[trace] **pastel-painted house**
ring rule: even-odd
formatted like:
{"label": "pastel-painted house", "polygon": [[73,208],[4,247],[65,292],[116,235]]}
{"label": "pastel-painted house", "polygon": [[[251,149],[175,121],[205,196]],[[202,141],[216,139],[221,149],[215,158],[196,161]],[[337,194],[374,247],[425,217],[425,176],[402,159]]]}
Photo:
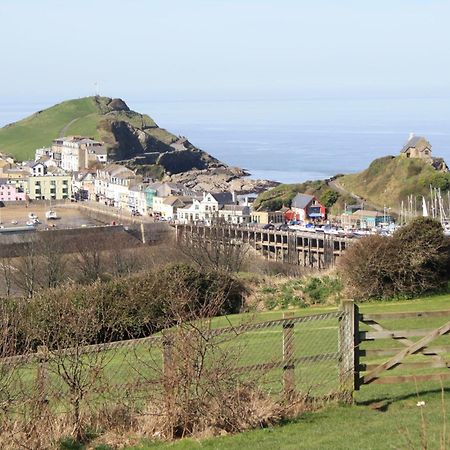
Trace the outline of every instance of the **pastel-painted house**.
{"label": "pastel-painted house", "polygon": [[4,202],[15,201],[23,201],[27,200],[25,191],[23,189],[19,188],[14,184],[7,183],[6,180],[0,180],[0,201]]}
{"label": "pastel-painted house", "polygon": [[393,216],[376,211],[360,209],[351,214],[346,213],[341,216],[341,222],[343,226],[361,229],[372,229],[380,226],[384,224],[388,225],[394,222]]}
{"label": "pastel-painted house", "polygon": [[128,207],[131,212],[137,212],[142,215],[146,215],[148,210],[147,205],[146,193],[145,191],[146,187],[144,183],[140,183],[130,186],[128,194]]}
{"label": "pastel-painted house", "polygon": [[312,195],[298,193],[293,199],[291,205],[291,209],[294,214],[294,219],[298,221],[319,220],[323,220],[326,216],[326,209],[324,205],[322,205],[316,197]]}

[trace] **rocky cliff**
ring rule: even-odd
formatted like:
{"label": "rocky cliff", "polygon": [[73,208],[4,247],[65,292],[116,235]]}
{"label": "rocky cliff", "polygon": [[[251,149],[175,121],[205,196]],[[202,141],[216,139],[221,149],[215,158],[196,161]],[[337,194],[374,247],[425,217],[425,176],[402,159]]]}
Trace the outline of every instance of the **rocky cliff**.
{"label": "rocky cliff", "polygon": [[144,175],[184,182],[196,188],[208,187],[219,189],[234,188],[238,191],[259,191],[277,183],[244,179],[248,174],[243,170],[231,167],[196,147],[186,138],[177,136],[158,126],[150,116],[132,111],[122,99],[96,96],[66,101],[36,113],[20,121],[8,125],[0,130],[0,152],[12,155],[17,159],[32,159],[36,148],[49,146],[54,138],[63,136],[76,135],[91,136],[106,143],[110,160],[122,163]]}

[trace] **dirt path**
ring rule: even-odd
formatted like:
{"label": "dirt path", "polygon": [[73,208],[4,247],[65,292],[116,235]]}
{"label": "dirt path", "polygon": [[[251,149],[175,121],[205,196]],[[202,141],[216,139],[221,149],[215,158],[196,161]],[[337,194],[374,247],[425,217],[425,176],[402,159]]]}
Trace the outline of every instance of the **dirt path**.
{"label": "dirt path", "polygon": [[381,208],[380,207],[374,204],[369,202],[365,199],[353,193],[348,191],[339,183],[338,179],[333,179],[335,180],[328,181],[328,185],[333,189],[343,195],[348,195],[352,197],[355,201],[356,202],[361,204],[364,205],[364,209],[378,210]]}
{"label": "dirt path", "polygon": [[78,117],[72,120],[63,127],[60,132],[59,137],[64,137],[67,130],[71,125],[80,119],[80,117]]}

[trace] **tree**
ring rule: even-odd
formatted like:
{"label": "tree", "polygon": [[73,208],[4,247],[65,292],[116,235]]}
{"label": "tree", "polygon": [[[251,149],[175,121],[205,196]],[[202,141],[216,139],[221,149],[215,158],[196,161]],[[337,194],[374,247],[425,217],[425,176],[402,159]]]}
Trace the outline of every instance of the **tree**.
{"label": "tree", "polygon": [[339,199],[340,195],[339,193],[333,190],[329,189],[330,190],[327,190],[322,194],[320,198],[320,202],[327,208],[331,208],[336,202]]}
{"label": "tree", "polygon": [[340,263],[340,270],[344,279],[347,294],[356,299],[383,298],[398,296],[413,296],[428,292],[438,291],[446,286],[450,277],[450,248],[449,239],[445,238],[441,224],[431,218],[418,218],[400,229],[391,237],[372,236],[362,239],[348,248]]}
{"label": "tree", "polygon": [[194,229],[190,231],[185,230],[179,234],[177,242],[180,251],[200,268],[206,270],[222,270],[228,272],[238,272],[244,263],[247,255],[247,249],[243,243],[235,241],[231,238],[224,235],[223,230],[219,225],[214,226]]}

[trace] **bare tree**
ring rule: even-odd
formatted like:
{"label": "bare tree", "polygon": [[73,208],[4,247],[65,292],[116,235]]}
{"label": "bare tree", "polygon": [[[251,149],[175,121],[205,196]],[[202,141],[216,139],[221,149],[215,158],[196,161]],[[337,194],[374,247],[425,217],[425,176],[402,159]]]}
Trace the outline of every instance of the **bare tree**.
{"label": "bare tree", "polygon": [[34,238],[24,245],[24,255],[17,257],[14,266],[14,280],[18,287],[22,289],[26,297],[32,298],[38,286],[38,273],[40,265],[37,249],[38,249],[37,240]]}
{"label": "bare tree", "polygon": [[64,244],[61,240],[55,239],[55,236],[51,231],[41,237],[38,248],[40,256],[40,267],[41,269],[40,280],[41,287],[52,288],[56,287],[66,280],[67,276],[67,265],[68,261]]}
{"label": "bare tree", "polygon": [[34,323],[33,338],[46,349],[48,355],[46,364],[47,370],[55,376],[67,389],[68,393],[67,400],[71,406],[74,431],[75,438],[81,441],[84,437],[83,405],[86,409],[89,404],[87,400],[89,395],[94,393],[96,389],[102,391],[103,371],[104,367],[114,356],[113,351],[104,351],[97,347],[89,347],[96,339],[102,328],[102,322],[97,310],[98,306],[95,300],[82,295],[73,295],[61,296],[59,290],[47,291],[46,296],[36,297],[33,306],[32,313],[35,318]]}
{"label": "bare tree", "polygon": [[224,235],[222,228],[218,224],[210,227],[204,227],[191,230],[184,229],[178,237],[178,247],[181,252],[201,268],[205,269],[224,270],[230,272],[236,272],[240,270],[247,256],[248,250],[243,243]]}
{"label": "bare tree", "polygon": [[105,246],[105,238],[100,236],[89,236],[88,239],[77,242],[76,249],[77,251],[75,255],[75,264],[78,269],[80,282],[91,282],[101,278],[105,271],[104,263],[104,259],[102,255],[102,251]]}
{"label": "bare tree", "polygon": [[2,253],[4,254],[0,260],[0,265],[1,275],[3,279],[4,284],[5,296],[8,297],[11,295],[14,278],[14,273],[15,269],[13,266],[13,257],[10,253],[8,249]]}

